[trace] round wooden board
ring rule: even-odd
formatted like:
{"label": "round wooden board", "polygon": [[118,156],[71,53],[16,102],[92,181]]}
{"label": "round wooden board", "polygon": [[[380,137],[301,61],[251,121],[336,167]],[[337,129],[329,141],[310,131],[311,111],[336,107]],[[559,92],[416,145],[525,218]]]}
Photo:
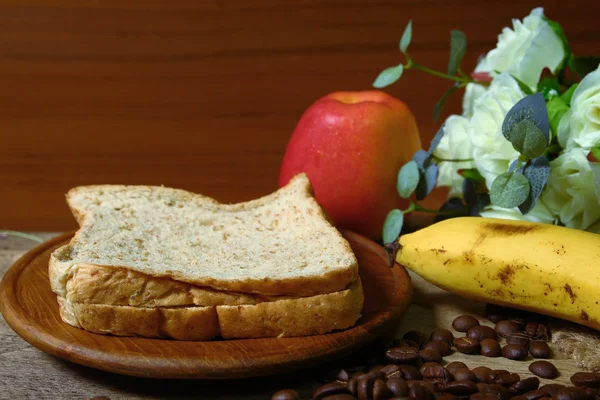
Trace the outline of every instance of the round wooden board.
{"label": "round wooden board", "polygon": [[71,240],[72,233],[58,237],[33,249],[13,265],[5,275],[0,288],[0,310],[13,330],[33,346],[61,358],[90,367],[127,375],[157,378],[220,379],[262,376],[287,372],[319,364],[351,353],[373,341],[384,333],[393,333],[411,301],[412,291],[411,280],[404,268],[397,265],[389,269],[387,256],[381,247],[360,235],[345,231],[344,235],[350,243],[358,259],[365,300],[362,317],[352,329],[309,337],[223,340],[201,342],[166,340],[135,337],[119,337],[94,334],[68,325],[61,320],[55,295],[50,288],[48,278],[48,262],[51,251]]}

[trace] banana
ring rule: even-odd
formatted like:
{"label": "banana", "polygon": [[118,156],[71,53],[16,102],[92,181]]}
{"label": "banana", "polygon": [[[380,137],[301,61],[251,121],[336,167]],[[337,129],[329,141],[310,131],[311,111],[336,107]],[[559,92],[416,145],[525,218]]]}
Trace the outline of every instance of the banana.
{"label": "banana", "polygon": [[410,269],[433,284],[455,294],[477,300],[536,312],[557,317],[600,330],[600,235],[558,226],[519,221],[474,217],[462,217],[444,220],[412,233],[400,236],[395,258],[398,263]]}

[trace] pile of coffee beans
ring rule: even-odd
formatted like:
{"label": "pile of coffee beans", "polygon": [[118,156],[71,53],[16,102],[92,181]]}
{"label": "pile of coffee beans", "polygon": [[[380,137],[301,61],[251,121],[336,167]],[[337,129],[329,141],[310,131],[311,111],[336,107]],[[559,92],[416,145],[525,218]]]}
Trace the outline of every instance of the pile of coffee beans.
{"label": "pile of coffee beans", "polygon": [[[428,334],[417,331],[409,331],[399,340],[395,340],[381,357],[374,357],[362,366],[335,371],[329,378],[328,382],[316,389],[312,396],[312,400],[393,400],[398,399],[437,400],[462,399],[483,400],[500,399],[531,400],[555,398],[562,400],[600,400],[600,373],[580,372],[571,377],[572,386],[556,384],[540,385],[539,377],[552,380],[560,374],[552,363],[542,359],[550,359],[552,354],[547,342],[551,334],[546,323],[538,316],[490,305],[486,309],[486,317],[495,324],[494,328],[482,325],[478,319],[470,315],[461,315],[453,321],[452,326],[456,332],[466,333],[464,337],[456,337],[449,329],[439,328]],[[508,359],[521,361],[530,358],[540,359],[529,364],[529,371],[536,376],[524,377],[506,370],[480,366],[470,370],[463,362],[452,362],[445,365],[444,358],[452,353],[453,349],[464,354],[480,354],[487,357],[504,357]],[[274,394],[271,400],[301,400],[301,396],[294,390],[285,389]]]}

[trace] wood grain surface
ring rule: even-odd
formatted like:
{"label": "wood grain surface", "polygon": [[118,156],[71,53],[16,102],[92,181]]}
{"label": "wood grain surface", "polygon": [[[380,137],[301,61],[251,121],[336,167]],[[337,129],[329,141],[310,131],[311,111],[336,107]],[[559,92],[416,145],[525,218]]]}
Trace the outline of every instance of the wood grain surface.
{"label": "wood grain surface", "polygon": [[[205,381],[150,379],[118,375],[67,362],[36,349],[16,335],[0,315],[0,400],[28,399],[45,400],[63,399],[86,400],[94,396],[107,396],[112,400],[171,399],[201,399],[249,400],[268,399],[275,391],[288,387],[297,389],[304,398],[309,398],[314,390],[321,384],[325,372],[335,367],[350,365],[353,360],[364,360],[367,353],[359,352],[350,359],[343,359],[337,363],[273,377],[226,381]],[[492,325],[482,317],[484,305],[458,297],[435,287],[409,272],[415,289],[413,303],[395,330],[395,336],[400,337],[409,330],[417,329],[427,333],[437,327],[451,328],[451,322],[458,315],[468,313],[480,317],[483,324]],[[482,356],[470,356],[454,353],[447,357],[446,361],[462,360],[470,367],[486,365],[492,368],[501,368],[519,373],[521,377],[531,376],[527,369],[531,359],[524,361],[512,361],[500,358],[486,358]],[[0,239],[0,278],[20,256],[33,247],[33,243],[17,238]],[[562,375],[554,382],[567,384],[571,375],[579,370],[573,361],[561,354],[559,349],[552,345],[554,352],[553,361]],[[379,353],[381,344],[375,344],[367,351]],[[48,239],[55,235],[42,233],[43,238]]]}
{"label": "wood grain surface", "polygon": [[389,269],[387,253],[372,241],[351,232],[344,232],[358,260],[365,301],[361,317],[354,327],[326,334],[302,337],[203,341],[162,340],[136,337],[120,337],[94,334],[68,325],[61,320],[55,293],[51,290],[48,277],[48,265],[51,252],[70,241],[73,234],[64,235],[50,241],[27,254],[5,275],[0,286],[0,310],[8,323],[18,334],[34,346],[58,357],[84,365],[112,372],[135,376],[157,378],[226,379],[265,376],[304,369],[353,353],[393,330],[411,302],[412,286],[405,269],[398,266]]}
{"label": "wood grain surface", "polygon": [[[447,65],[449,30],[463,29],[469,40],[465,69],[472,69],[478,56],[494,47],[498,33],[514,18],[522,18],[535,6],[544,6],[548,16],[561,22],[576,54],[599,52],[600,30],[597,20],[600,2],[585,0],[560,1],[404,0],[252,0],[94,1],[0,0],[0,189],[0,229],[68,230],[76,227],[62,195],[74,185],[100,183],[163,184],[200,192],[224,202],[248,200],[275,190],[280,162],[289,136],[301,114],[316,99],[335,90],[367,90],[380,70],[401,60],[396,44],[408,19],[413,19],[415,33],[410,52],[418,62],[443,70]],[[415,112],[425,144],[440,125],[430,118],[434,104],[449,85],[445,81],[409,71],[404,78],[388,91],[406,102]],[[459,95],[450,102],[447,112],[460,112]]]}

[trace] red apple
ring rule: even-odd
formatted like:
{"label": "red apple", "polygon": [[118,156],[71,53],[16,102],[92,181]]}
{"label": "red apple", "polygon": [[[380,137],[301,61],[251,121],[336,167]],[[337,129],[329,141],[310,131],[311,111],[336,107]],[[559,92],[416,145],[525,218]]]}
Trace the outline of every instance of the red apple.
{"label": "red apple", "polygon": [[352,230],[376,240],[381,240],[384,219],[391,209],[406,207],[406,200],[401,199],[396,190],[396,180],[399,169],[408,161],[421,146],[418,130],[413,114],[403,102],[381,91],[360,91],[356,92],[336,92],[319,99],[306,110],[290,138],[281,167],[279,185],[284,186],[296,174],[305,172],[311,181],[317,200],[338,227]]}

